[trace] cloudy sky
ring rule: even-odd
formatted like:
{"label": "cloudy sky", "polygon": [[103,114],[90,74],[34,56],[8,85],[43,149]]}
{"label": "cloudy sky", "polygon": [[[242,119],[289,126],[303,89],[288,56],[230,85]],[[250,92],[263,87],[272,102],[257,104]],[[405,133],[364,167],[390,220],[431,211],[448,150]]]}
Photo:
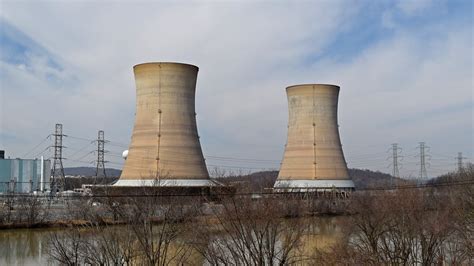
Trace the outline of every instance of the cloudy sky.
{"label": "cloudy sky", "polygon": [[108,167],[121,168],[122,161],[119,154],[129,143],[134,120],[135,90],[132,65],[150,61],[173,61],[194,64],[200,67],[198,78],[196,102],[198,125],[202,146],[208,165],[250,171],[265,169],[278,169],[286,141],[287,107],[285,86],[302,83],[331,83],[340,85],[339,120],[342,143],[349,166],[391,172],[388,148],[393,143],[399,143],[403,157],[402,176],[417,177],[419,172],[417,144],[423,140],[431,148],[427,153],[431,156],[428,174],[432,176],[456,169],[455,157],[459,151],[472,162],[473,156],[473,6],[471,0],[433,1],[417,0],[395,1],[223,1],[172,2],[142,1],[0,1],[0,147],[11,157],[25,157],[52,156],[52,138],[47,138],[56,123],[64,124],[65,166],[89,165],[94,158],[92,139],[96,138],[98,129],[103,129],[108,140]]}

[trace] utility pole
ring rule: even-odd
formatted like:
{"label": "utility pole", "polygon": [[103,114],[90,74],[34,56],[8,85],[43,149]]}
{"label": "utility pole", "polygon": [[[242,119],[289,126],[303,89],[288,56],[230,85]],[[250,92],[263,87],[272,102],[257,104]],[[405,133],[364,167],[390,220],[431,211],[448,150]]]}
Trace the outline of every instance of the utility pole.
{"label": "utility pole", "polygon": [[400,153],[402,149],[398,147],[398,143],[393,143],[391,148],[392,152],[392,154],[391,156],[393,161],[392,162],[392,168],[391,187],[395,186],[394,185],[394,178],[398,178],[400,177],[399,170],[399,153]]}
{"label": "utility pole", "polygon": [[461,173],[463,170],[463,159],[467,159],[467,158],[462,156],[462,152],[458,152],[458,156],[456,157],[457,161],[458,169],[458,173]]}
{"label": "utility pole", "polygon": [[62,133],[62,124],[56,124],[55,129],[55,133],[52,135],[55,137],[54,144],[54,159],[52,173],[51,193],[54,193],[64,191],[65,185],[65,178],[63,165],[62,160],[62,149],[63,147],[62,142],[63,136],[67,136]]}
{"label": "utility pole", "polygon": [[[425,142],[420,142],[418,147],[416,148],[419,148],[420,164],[420,177],[419,175],[420,181],[421,181],[427,178],[426,163],[426,157],[427,157],[426,153],[426,149],[429,149],[429,147],[425,145]],[[429,155],[428,156],[429,158]]]}
{"label": "utility pole", "polygon": [[97,156],[96,173],[96,177],[106,177],[105,164],[105,142],[104,133],[103,129],[98,131],[97,148]]}

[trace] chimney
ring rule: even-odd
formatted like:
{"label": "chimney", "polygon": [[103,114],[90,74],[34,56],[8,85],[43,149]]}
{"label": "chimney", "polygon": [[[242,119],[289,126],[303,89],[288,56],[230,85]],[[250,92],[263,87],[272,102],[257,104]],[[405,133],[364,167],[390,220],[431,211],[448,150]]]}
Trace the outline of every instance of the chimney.
{"label": "chimney", "polygon": [[337,119],[337,113],[339,86],[322,84],[305,84],[286,87],[289,109],[288,136],[285,151],[278,178],[274,186],[276,188],[287,188],[328,189],[332,188],[347,189],[353,189],[354,185],[349,175],[340,140]]}
{"label": "chimney", "polygon": [[135,122],[130,145],[121,177],[115,186],[146,186],[150,185],[171,186],[205,186],[213,184],[210,180],[201,148],[196,124],[195,101],[195,89],[198,71],[198,67],[187,64],[165,62],[167,63],[145,63],[134,66],[134,70],[136,85],[136,111]]}

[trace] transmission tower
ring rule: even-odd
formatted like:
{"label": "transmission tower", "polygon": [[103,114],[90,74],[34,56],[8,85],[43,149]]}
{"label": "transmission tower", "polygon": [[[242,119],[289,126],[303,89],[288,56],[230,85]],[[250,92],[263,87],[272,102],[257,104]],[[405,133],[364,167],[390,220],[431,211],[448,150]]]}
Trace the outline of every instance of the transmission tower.
{"label": "transmission tower", "polygon": [[55,124],[55,133],[51,135],[55,136],[54,145],[54,159],[52,172],[51,193],[60,192],[64,190],[65,182],[65,178],[63,165],[62,160],[62,151],[63,147],[62,142],[63,136],[67,136],[62,133],[62,124]]}
{"label": "transmission tower", "polygon": [[416,148],[419,148],[420,166],[420,174],[419,176],[420,180],[425,180],[427,177],[426,162],[426,158],[430,156],[428,155],[426,155],[426,150],[430,148],[427,146],[426,146],[425,142],[420,142],[418,147]]}
{"label": "transmission tower", "polygon": [[455,158],[457,159],[458,173],[461,173],[463,170],[463,159],[467,159],[467,158],[462,156],[462,152],[458,152],[458,156]]}
{"label": "transmission tower", "polygon": [[105,159],[104,161],[105,155],[105,148],[104,150],[105,144],[104,132],[105,131],[102,130],[98,131],[97,148],[97,154],[96,177],[106,177],[105,164]]}
{"label": "transmission tower", "polygon": [[402,149],[398,147],[398,143],[393,143],[391,148],[392,154],[391,156],[393,161],[392,162],[392,168],[391,187],[395,186],[394,185],[394,178],[398,178],[400,177],[399,170],[399,163],[400,153]]}

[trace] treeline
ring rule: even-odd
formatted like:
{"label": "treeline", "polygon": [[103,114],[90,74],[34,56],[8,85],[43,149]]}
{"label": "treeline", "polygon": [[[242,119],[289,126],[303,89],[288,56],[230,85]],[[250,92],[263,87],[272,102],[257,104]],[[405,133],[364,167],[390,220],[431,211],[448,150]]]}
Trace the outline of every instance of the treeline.
{"label": "treeline", "polygon": [[[137,197],[73,197],[60,203],[62,207],[57,211],[59,202],[49,201],[43,202],[37,197],[3,197],[3,204],[0,210],[0,225],[16,220],[26,223],[37,223],[46,219],[62,219],[69,229],[50,233],[47,250],[53,263],[72,265],[185,265],[205,264],[212,265],[406,265],[420,264],[425,265],[474,265],[474,171],[469,167],[464,173],[462,185],[457,185],[422,188],[401,189],[393,191],[362,191],[353,193],[349,198],[333,197],[333,193],[320,198],[318,194],[292,194],[255,198],[248,194],[222,198],[212,202],[202,196],[164,196],[147,189]],[[319,244],[321,213],[345,213],[337,224],[338,235],[329,246],[323,247]]]}
{"label": "treeline", "polygon": [[474,173],[474,164],[470,163],[469,163],[460,170],[462,171],[448,173],[432,179],[428,181],[428,184],[436,185],[437,184],[442,184],[450,182],[455,182],[472,181],[472,173]]}
{"label": "treeline", "polygon": [[[80,176],[95,176],[96,174],[96,168],[92,167],[66,167],[68,168],[64,168],[64,171],[65,175]],[[121,173],[121,170],[110,168],[105,168],[106,176],[113,177],[119,177]]]}
{"label": "treeline", "polygon": [[117,181],[119,177],[103,177],[85,176],[82,176],[78,177],[66,177],[65,180],[65,185],[64,189],[67,190],[73,190],[77,188],[81,188],[83,184],[84,185],[92,184],[93,185],[102,185],[111,184]]}
{"label": "treeline", "polygon": [[[437,188],[405,189],[394,191],[376,191],[355,193],[347,200],[343,200],[349,214],[337,224],[339,234],[330,246],[318,245],[319,223],[322,217],[314,216],[314,210],[321,209],[320,203],[336,204],[342,200],[328,197],[322,202],[308,194],[279,197],[265,197],[257,199],[243,196],[222,198],[220,202],[207,202],[204,198],[168,197],[149,195],[133,198],[103,198],[101,208],[88,208],[79,205],[69,208],[76,218],[88,221],[66,231],[51,233],[49,241],[50,258],[56,263],[71,265],[91,264],[98,265],[310,265],[472,265],[474,256],[473,250],[474,224],[474,186],[470,185]],[[111,227],[110,219],[122,225]]]}

